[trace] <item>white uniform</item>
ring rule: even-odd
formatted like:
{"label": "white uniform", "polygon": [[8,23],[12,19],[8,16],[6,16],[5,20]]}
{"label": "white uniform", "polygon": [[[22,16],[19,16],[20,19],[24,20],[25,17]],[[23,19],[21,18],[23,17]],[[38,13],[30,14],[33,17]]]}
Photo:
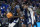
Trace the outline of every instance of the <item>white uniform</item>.
{"label": "white uniform", "polygon": [[32,24],[34,24],[35,16],[33,16],[34,11],[30,8],[27,9],[30,11],[32,22]]}

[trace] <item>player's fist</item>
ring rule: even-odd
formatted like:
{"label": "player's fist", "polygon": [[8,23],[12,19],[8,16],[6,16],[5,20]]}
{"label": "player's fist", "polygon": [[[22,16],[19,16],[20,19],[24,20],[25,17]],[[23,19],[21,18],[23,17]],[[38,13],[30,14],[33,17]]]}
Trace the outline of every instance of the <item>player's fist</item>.
{"label": "player's fist", "polygon": [[20,17],[20,19],[24,19],[24,17]]}

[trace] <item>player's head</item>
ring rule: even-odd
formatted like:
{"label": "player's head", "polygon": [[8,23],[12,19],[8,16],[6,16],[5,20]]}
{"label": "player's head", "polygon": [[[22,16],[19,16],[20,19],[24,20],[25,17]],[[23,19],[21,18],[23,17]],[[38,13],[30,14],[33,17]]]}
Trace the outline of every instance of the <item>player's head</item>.
{"label": "player's head", "polygon": [[17,1],[14,3],[17,5],[19,5],[19,2]]}
{"label": "player's head", "polygon": [[25,2],[24,7],[26,10],[28,7],[28,3],[26,4]]}
{"label": "player's head", "polygon": [[28,2],[26,5],[27,9],[28,7]]}

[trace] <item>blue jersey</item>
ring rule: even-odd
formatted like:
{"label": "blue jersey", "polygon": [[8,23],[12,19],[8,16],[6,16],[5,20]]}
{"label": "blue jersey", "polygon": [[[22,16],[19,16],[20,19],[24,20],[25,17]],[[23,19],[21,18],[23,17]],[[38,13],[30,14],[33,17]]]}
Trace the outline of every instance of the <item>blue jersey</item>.
{"label": "blue jersey", "polygon": [[[17,16],[17,10],[16,12],[17,8],[15,6],[14,11],[14,12],[13,16]],[[12,17],[9,22],[11,23],[14,22],[14,19],[15,21],[19,18],[15,18],[13,19]]]}
{"label": "blue jersey", "polygon": [[28,19],[27,10],[25,9],[24,13],[25,11],[25,15],[24,15],[26,19]]}
{"label": "blue jersey", "polygon": [[29,11],[25,9],[23,10],[25,10],[24,13],[26,15],[24,15],[27,20],[30,16],[31,19],[31,16],[30,11]]}
{"label": "blue jersey", "polygon": [[25,16],[25,20],[24,20],[23,24],[31,24],[31,16],[30,11],[29,11],[25,9],[24,13],[25,11],[25,15],[23,16]]}

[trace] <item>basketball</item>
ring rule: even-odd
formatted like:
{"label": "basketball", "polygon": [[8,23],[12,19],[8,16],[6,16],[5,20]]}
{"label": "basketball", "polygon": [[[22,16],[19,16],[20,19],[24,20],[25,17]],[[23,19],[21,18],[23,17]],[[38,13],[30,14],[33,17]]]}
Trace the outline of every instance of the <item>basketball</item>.
{"label": "basketball", "polygon": [[10,18],[14,15],[10,12],[8,13],[7,14],[7,18]]}

